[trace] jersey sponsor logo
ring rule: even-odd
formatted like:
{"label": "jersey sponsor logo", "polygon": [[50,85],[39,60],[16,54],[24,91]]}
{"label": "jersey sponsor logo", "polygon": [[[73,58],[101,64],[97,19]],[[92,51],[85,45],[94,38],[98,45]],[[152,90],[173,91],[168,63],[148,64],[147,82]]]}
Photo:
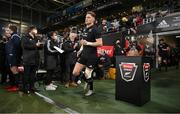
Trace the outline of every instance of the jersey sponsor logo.
{"label": "jersey sponsor logo", "polygon": [[143,75],[145,82],[148,82],[150,73],[150,63],[144,63],[143,66]]}
{"label": "jersey sponsor logo", "polygon": [[121,62],[123,63],[119,64],[120,71],[122,79],[126,81],[127,82],[133,81],[138,67],[139,66],[134,63],[125,63]]}
{"label": "jersey sponsor logo", "polygon": [[164,20],[162,20],[157,27],[158,28],[166,28],[171,26]]}

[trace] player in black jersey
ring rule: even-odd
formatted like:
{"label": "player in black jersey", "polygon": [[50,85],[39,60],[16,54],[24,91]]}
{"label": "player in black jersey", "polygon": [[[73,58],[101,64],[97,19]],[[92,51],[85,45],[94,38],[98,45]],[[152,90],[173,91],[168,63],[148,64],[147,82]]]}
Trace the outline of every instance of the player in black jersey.
{"label": "player in black jersey", "polygon": [[97,48],[95,47],[101,46],[103,45],[102,41],[101,34],[96,25],[95,24],[95,20],[96,14],[94,12],[90,11],[86,13],[85,21],[86,27],[86,28],[84,32],[85,37],[81,40],[81,44],[83,47],[83,51],[82,49],[81,55],[76,64],[74,68],[73,73],[74,76],[78,76],[80,75],[80,71],[84,68],[85,68],[85,72],[86,82],[84,88],[85,89],[87,89],[89,86],[89,89],[85,95],[85,96],[89,96],[93,94],[93,82],[92,75],[91,77],[94,68],[97,64],[97,59],[98,61],[97,54]]}
{"label": "player in black jersey", "polygon": [[158,64],[159,70],[161,70],[162,63],[163,64],[165,65],[165,69],[167,72],[167,64],[169,63],[167,63],[169,56],[169,45],[164,42],[164,39],[160,39],[159,41],[158,50],[158,62],[159,66]]}

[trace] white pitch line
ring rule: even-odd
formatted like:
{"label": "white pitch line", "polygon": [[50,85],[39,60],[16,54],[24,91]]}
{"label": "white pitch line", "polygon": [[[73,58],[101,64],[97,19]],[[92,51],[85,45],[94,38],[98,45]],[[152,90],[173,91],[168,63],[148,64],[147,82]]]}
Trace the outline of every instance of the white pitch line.
{"label": "white pitch line", "polygon": [[80,114],[80,113],[67,107],[68,108],[62,108],[56,104],[53,100],[37,92],[35,92],[35,94],[42,98],[47,102],[53,105],[55,105],[59,108],[60,108],[64,111],[69,114]]}

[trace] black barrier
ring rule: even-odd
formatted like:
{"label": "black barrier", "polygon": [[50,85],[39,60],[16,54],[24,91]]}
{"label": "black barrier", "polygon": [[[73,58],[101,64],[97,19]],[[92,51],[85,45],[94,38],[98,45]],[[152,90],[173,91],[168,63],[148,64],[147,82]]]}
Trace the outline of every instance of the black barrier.
{"label": "black barrier", "polygon": [[116,68],[117,72],[116,81],[116,92],[115,96],[116,100],[120,100],[128,102],[136,105],[141,106],[150,101],[151,94],[150,89],[150,67],[151,69],[150,62],[150,58],[144,57],[131,57],[121,56],[117,56],[116,59]]}
{"label": "black barrier", "polygon": [[114,46],[116,41],[119,40],[121,41],[122,48],[124,46],[124,42],[126,41],[122,41],[125,39],[121,38],[123,37],[122,34],[122,33],[118,32],[119,33],[110,33],[102,35],[103,43],[104,46]]}

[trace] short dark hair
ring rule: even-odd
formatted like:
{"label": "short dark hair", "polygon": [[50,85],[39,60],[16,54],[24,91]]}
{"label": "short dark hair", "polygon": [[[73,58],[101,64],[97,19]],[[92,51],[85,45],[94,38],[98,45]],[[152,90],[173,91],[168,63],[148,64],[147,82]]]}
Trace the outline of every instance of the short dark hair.
{"label": "short dark hair", "polygon": [[164,39],[160,39],[159,41],[164,41]]}
{"label": "short dark hair", "polygon": [[32,31],[34,29],[38,29],[34,26],[30,26],[28,29],[27,33],[28,31],[28,33]]}
{"label": "short dark hair", "polygon": [[17,32],[17,27],[14,25],[10,25],[9,28],[11,31],[16,32]]}
{"label": "short dark hair", "polygon": [[57,32],[55,31],[51,31],[50,34],[50,36],[54,36],[52,35],[57,34]]}
{"label": "short dark hair", "polygon": [[86,14],[86,15],[89,14],[93,17],[96,18],[96,16],[95,12],[91,11],[88,11]]}

